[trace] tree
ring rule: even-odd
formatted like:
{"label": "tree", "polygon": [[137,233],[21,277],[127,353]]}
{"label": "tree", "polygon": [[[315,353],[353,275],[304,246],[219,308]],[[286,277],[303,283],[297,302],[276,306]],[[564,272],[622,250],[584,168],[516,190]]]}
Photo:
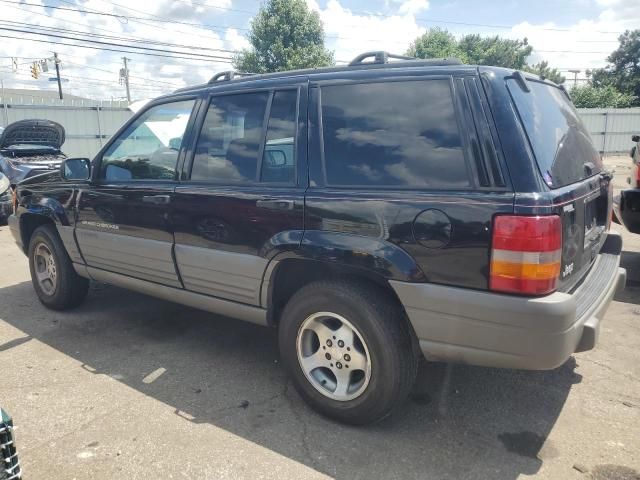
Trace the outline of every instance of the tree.
{"label": "tree", "polygon": [[517,40],[503,39],[498,36],[488,37],[482,37],[476,34],[466,35],[459,40],[448,31],[436,27],[429,30],[412,42],[406,54],[419,58],[436,58],[457,57],[464,63],[488,65],[517,69],[522,69],[526,64],[526,57],[531,54],[532,47],[528,45],[527,39]]}
{"label": "tree", "polygon": [[547,60],[539,63],[532,65],[527,65],[523,67],[523,70],[527,71],[549,80],[557,84],[561,84],[564,83],[565,79],[557,69],[549,67]]}
{"label": "tree", "polygon": [[465,53],[469,64],[489,65],[515,69],[523,69],[526,64],[526,59],[531,53],[533,49],[528,43],[528,39],[519,40],[515,40],[500,38],[499,36],[485,37],[475,34],[470,34],[462,37],[458,43],[458,47]]}
{"label": "tree", "polygon": [[466,55],[458,46],[457,39],[448,31],[436,27],[429,30],[412,42],[407,52],[407,55],[418,58],[442,58],[455,57],[466,63],[467,59]]}
{"label": "tree", "polygon": [[619,38],[619,46],[607,59],[609,65],[603,69],[596,69],[591,72],[591,80],[594,87],[614,86],[619,92],[636,97],[635,98],[633,105],[640,106],[640,30],[626,31]]}
{"label": "tree", "polygon": [[305,68],[334,65],[333,53],[324,48],[324,32],[321,20],[317,12],[311,12],[304,0],[269,0],[266,4],[262,6],[252,21],[248,37],[252,48],[243,50],[234,58],[233,65],[240,72],[262,73]]}
{"label": "tree", "polygon": [[570,95],[575,106],[579,108],[627,108],[633,105],[636,98],[632,95],[618,91],[615,86],[611,85],[600,86],[588,85],[571,88]]}

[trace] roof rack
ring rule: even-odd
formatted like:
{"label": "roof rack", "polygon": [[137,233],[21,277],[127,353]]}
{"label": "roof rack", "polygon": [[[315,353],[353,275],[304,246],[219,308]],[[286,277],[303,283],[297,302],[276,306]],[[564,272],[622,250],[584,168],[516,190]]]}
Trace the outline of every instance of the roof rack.
{"label": "roof rack", "polygon": [[220,72],[214,75],[208,82],[208,84],[212,84],[221,81],[228,81],[232,80],[236,77],[240,77],[254,75],[253,73],[248,73],[232,71],[226,71]]}
{"label": "roof rack", "polygon": [[[364,64],[368,64],[372,63],[377,64],[384,64],[389,63],[390,58],[396,59],[407,60],[414,60],[414,57],[404,56],[403,55],[391,54],[385,51],[369,51],[361,54],[354,58],[349,64],[349,66],[356,66]],[[364,62],[364,60],[373,57],[374,60],[369,62]]]}
{"label": "roof rack", "polygon": [[[359,55],[352,60],[347,66],[356,66],[378,64],[388,64],[390,59],[394,59],[416,61],[423,63],[427,63],[434,66],[441,65],[461,65],[462,63],[459,59],[455,58],[431,59],[420,59],[413,57],[402,55],[392,54],[385,51],[370,51]],[[363,61],[369,58],[373,58],[373,61]]]}

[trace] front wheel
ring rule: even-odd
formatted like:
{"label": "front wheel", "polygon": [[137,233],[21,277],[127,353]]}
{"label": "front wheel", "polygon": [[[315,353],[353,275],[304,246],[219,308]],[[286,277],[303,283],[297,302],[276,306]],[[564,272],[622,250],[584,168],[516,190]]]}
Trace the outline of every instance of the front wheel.
{"label": "front wheel", "polygon": [[56,310],[64,310],[78,306],[86,297],[90,281],[79,276],[74,269],[71,261],[53,225],[45,225],[37,228],[31,237],[28,251],[30,270],[33,285],[39,299],[46,307]]}
{"label": "front wheel", "polygon": [[416,375],[417,363],[407,322],[402,310],[387,294],[376,287],[343,281],[321,281],[305,286],[291,298],[284,310],[279,327],[279,341],[281,355],[298,391],[311,406],[322,414],[346,423],[363,424],[377,421],[388,415],[409,393]]}

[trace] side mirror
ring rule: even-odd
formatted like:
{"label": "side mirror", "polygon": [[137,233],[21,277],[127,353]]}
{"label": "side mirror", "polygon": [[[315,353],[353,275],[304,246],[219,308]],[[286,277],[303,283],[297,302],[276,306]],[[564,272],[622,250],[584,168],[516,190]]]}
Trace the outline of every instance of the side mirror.
{"label": "side mirror", "polygon": [[169,148],[179,151],[181,147],[182,141],[182,137],[174,137],[176,138],[171,138],[169,142]]}
{"label": "side mirror", "polygon": [[91,161],[87,158],[67,158],[61,165],[61,175],[64,180],[80,180],[82,181],[90,179],[91,167]]}
{"label": "side mirror", "polygon": [[284,167],[286,164],[286,153],[282,150],[268,150],[266,151],[268,158],[267,164],[271,167]]}
{"label": "side mirror", "polygon": [[631,138],[633,142],[640,142],[640,135],[636,134],[637,135],[632,135],[632,137]]}

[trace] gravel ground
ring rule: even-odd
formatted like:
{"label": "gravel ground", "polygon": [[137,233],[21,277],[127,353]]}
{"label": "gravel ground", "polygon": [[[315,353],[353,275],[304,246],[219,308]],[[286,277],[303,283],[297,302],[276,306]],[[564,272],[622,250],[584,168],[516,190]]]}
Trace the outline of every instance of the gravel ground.
{"label": "gravel ground", "polygon": [[[336,424],[316,415],[299,399],[278,362],[276,332],[110,287],[94,286],[85,305],[72,312],[60,313],[45,310],[37,301],[30,283],[26,258],[16,248],[6,227],[0,227],[0,404],[14,416],[18,429],[19,451],[27,479],[206,479],[283,478],[300,479],[330,477],[345,479],[513,479],[518,478],[639,480],[640,464],[640,237],[623,232],[625,243],[623,263],[629,272],[629,288],[617,296],[603,321],[600,344],[595,351],[577,354],[561,367],[549,372],[510,371],[463,366],[422,365],[417,386],[409,401],[395,415],[372,427],[356,428]],[[623,186],[628,174],[628,157],[609,158],[608,165],[616,169],[616,184]]]}

